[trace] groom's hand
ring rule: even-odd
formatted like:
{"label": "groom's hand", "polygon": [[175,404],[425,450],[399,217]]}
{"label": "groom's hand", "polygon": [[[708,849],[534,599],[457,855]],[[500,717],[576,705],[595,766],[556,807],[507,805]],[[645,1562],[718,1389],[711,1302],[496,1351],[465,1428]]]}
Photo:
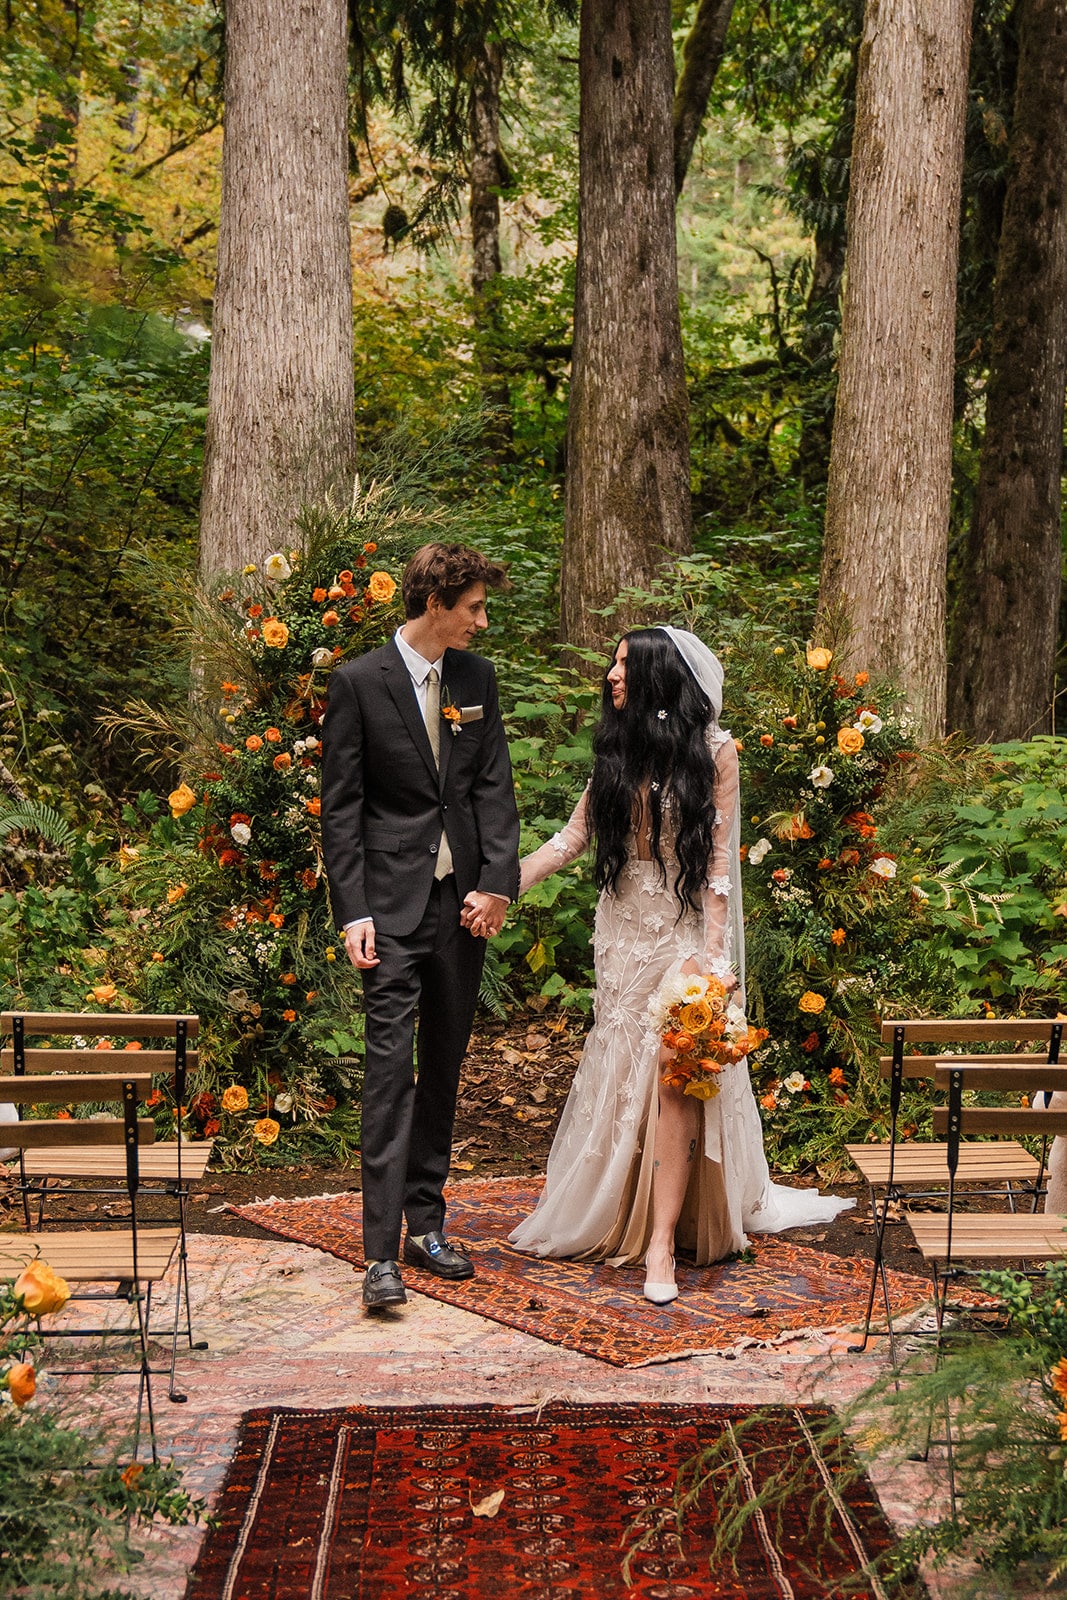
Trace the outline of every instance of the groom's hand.
{"label": "groom's hand", "polygon": [[491,938],[500,932],[505,922],[509,902],[500,897],[473,890],[466,895],[461,914],[461,924],[476,937]]}
{"label": "groom's hand", "polygon": [[369,969],[381,963],[375,952],[375,932],[373,922],[363,921],[347,929],[345,933],[345,945],[350,960],[354,966],[360,969]]}

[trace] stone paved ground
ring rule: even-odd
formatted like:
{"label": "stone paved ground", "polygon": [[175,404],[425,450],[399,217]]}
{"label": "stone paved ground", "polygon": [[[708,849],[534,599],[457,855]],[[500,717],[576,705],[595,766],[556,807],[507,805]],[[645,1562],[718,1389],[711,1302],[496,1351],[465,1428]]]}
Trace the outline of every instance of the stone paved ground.
{"label": "stone paved ground", "polygon": [[[531,1406],[548,1400],[782,1403],[820,1400],[838,1403],[858,1393],[877,1374],[885,1357],[878,1340],[864,1356],[849,1355],[846,1331],[798,1336],[769,1349],[749,1348],[623,1371],[412,1292],[407,1307],[387,1316],[365,1317],[360,1308],[361,1274],[349,1265],[304,1246],[270,1240],[197,1235],[190,1242],[197,1336],[208,1338],[210,1349],[180,1358],[180,1376],[190,1395],[187,1405],[170,1405],[160,1379],[156,1412],[161,1450],[181,1464],[189,1490],[210,1500],[222,1483],[242,1411],[270,1404],[323,1407],[356,1404],[478,1402]],[[149,1600],[180,1600],[203,1533],[198,1529],[164,1530],[149,1541],[146,1561],[132,1580],[132,1592]],[[912,1524],[939,1491],[933,1469],[911,1464],[896,1471],[873,1473],[887,1513],[901,1528]],[[113,1379],[96,1391],[95,1405],[110,1410],[129,1394],[133,1379]]]}

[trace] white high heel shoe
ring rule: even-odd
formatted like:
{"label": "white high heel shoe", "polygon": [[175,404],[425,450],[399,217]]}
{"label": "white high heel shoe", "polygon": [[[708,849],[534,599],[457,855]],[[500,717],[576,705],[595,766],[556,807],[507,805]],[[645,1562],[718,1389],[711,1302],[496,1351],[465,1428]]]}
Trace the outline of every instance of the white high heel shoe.
{"label": "white high heel shoe", "polygon": [[[667,1305],[678,1296],[679,1291],[676,1281],[658,1282],[646,1278],[643,1287],[643,1295],[651,1303],[655,1305]],[[675,1267],[675,1259],[673,1255],[670,1257],[672,1273]]]}

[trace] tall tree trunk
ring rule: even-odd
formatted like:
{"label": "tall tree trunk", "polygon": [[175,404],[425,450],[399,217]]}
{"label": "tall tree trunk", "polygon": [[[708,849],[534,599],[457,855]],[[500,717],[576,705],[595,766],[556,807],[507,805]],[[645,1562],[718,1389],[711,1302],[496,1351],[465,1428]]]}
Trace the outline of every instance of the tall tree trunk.
{"label": "tall tree trunk", "polygon": [[580,31],[579,233],[571,390],[569,403],[566,519],[561,582],[561,632],[567,643],[595,645],[606,626],[592,611],[609,603],[622,587],[652,581],[665,555],[690,549],[688,404],[682,354],[677,276],[672,121],[673,71],[670,0],[583,0]]}
{"label": "tall tree trunk", "polygon": [[994,326],[979,484],[955,618],[951,703],[952,723],[981,739],[1004,740],[1050,730],[1061,584],[1061,485],[1065,388],[1067,381],[1067,0],[1019,0],[1017,11],[1020,50],[1011,140],[1011,155],[994,289]]}
{"label": "tall tree trunk", "polygon": [[848,216],[847,271],[820,594],[820,625],[825,631],[829,616],[843,611],[851,627],[851,653],[861,665],[891,674],[905,687],[921,731],[934,737],[944,729],[946,683],[945,582],[950,494],[955,297],[970,20],[970,0],[868,0],[859,63]]}
{"label": "tall tree trunk", "polygon": [[292,542],[292,522],[301,504],[351,477],[355,457],[351,256],[347,180],[348,175],[345,0],[228,0],[222,190],[201,520],[201,571],[204,576],[231,570]]}
{"label": "tall tree trunk", "polygon": [[510,177],[500,144],[499,118],[503,55],[499,42],[486,42],[472,82],[469,123],[470,148],[469,173],[472,268],[471,280],[478,335],[477,352],[485,401],[490,411],[486,431],[488,441],[502,451],[509,446],[512,432],[509,387],[500,362],[499,294],[501,271],[499,193]]}
{"label": "tall tree trunk", "polygon": [[682,68],[675,93],[673,113],[675,193],[680,195],[706,111],[708,99],[724,52],[726,35],[735,0],[699,0],[697,11],[683,47]]}

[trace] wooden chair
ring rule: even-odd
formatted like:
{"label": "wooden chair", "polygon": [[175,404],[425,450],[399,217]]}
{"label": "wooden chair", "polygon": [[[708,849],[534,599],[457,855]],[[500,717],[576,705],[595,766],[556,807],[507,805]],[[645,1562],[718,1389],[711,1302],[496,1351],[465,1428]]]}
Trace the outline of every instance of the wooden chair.
{"label": "wooden chair", "polygon": [[[54,1073],[98,1073],[117,1064],[117,1056],[98,1048],[29,1046],[26,1040],[83,1037],[160,1041],[160,1047],[128,1051],[130,1068],[140,1072],[173,1074],[175,1105],[186,1106],[189,1076],[198,1068],[198,1052],[188,1044],[198,1036],[199,1020],[196,1016],[113,1013],[46,1013],[4,1012],[0,1016],[0,1072],[20,1076]],[[70,1194],[104,1197],[120,1193],[126,1174],[124,1153],[116,1145],[88,1140],[84,1143],[20,1148],[19,1175],[26,1228],[45,1228],[47,1200]],[[188,1276],[187,1209],[191,1185],[203,1179],[213,1148],[213,1140],[191,1142],[181,1136],[181,1118],[177,1119],[177,1139],[148,1145],[140,1156],[140,1194],[164,1196],[173,1202],[180,1232],[179,1269],[175,1293],[169,1399],[180,1404],[187,1397],[175,1387],[177,1338],[184,1305],[186,1338],[190,1349],[205,1349],[206,1343],[193,1337]]]}
{"label": "wooden chair", "polygon": [[[882,1020],[882,1042],[892,1044],[892,1055],[880,1058],[880,1070],[890,1081],[890,1136],[888,1142],[846,1146],[847,1154],[867,1182],[875,1231],[875,1250],[862,1342],[853,1348],[862,1352],[869,1341],[875,1299],[880,1283],[892,1356],[895,1362],[894,1330],[884,1258],[884,1235],[891,1206],[947,1193],[950,1181],[947,1143],[899,1141],[899,1109],[905,1079],[934,1078],[938,1068],[959,1065],[1035,1067],[1047,1070],[1058,1062],[1063,1024],[1051,1019],[898,1019]],[[966,1183],[973,1195],[1002,1194],[1013,1213],[1019,1199],[1026,1198],[1035,1212],[1045,1172],[1045,1149],[1039,1162],[1016,1139],[964,1147],[958,1151],[955,1183]],[[1047,1041],[1047,1052],[1039,1055],[925,1055],[905,1052],[906,1044],[1021,1043]],[[1028,1123],[1025,1132],[1038,1133],[1036,1124]]]}
{"label": "wooden chair", "polygon": [[[134,1308],[134,1327],[118,1331],[136,1336],[139,1358],[136,1368],[119,1369],[139,1375],[134,1454],[138,1455],[142,1416],[147,1415],[153,1460],[157,1460],[149,1346],[153,1286],[165,1276],[181,1240],[179,1227],[144,1229],[138,1221],[140,1150],[154,1141],[154,1121],[137,1117],[138,1105],[151,1093],[151,1074],[125,1071],[71,1077],[64,1074],[0,1076],[0,1097],[17,1105],[121,1101],[122,1117],[102,1120],[24,1120],[5,1126],[4,1139],[22,1151],[105,1146],[122,1151],[130,1213],[130,1228],[48,1233],[0,1233],[0,1276],[14,1278],[35,1256],[43,1259],[72,1286],[72,1301],[114,1301],[118,1294]],[[72,1328],[61,1325],[41,1329],[48,1338],[115,1338],[117,1330],[107,1325]],[[82,1286],[111,1284],[110,1292],[102,1293]],[[68,1372],[101,1372],[102,1368],[71,1367]]]}
{"label": "wooden chair", "polygon": [[[1010,1134],[1040,1135],[1044,1140],[1067,1133],[1067,1110],[1032,1109],[1020,1101],[1040,1091],[1067,1088],[1067,1066],[1052,1062],[992,1065],[985,1061],[938,1063],[934,1083],[948,1094],[948,1103],[934,1111],[934,1132],[946,1135],[947,1197],[944,1213],[907,1215],[908,1226],[933,1274],[938,1327],[942,1328],[949,1288],[954,1279],[975,1269],[963,1263],[1016,1263],[1023,1267],[1067,1254],[1067,1217],[1045,1214],[1002,1214],[972,1213],[958,1209],[958,1179],[965,1147],[960,1141],[969,1136],[998,1140]],[[1004,1107],[964,1106],[963,1095],[967,1091],[1001,1092],[1015,1102]],[[1057,1053],[1063,1024],[1056,1023],[1053,1044]]]}

